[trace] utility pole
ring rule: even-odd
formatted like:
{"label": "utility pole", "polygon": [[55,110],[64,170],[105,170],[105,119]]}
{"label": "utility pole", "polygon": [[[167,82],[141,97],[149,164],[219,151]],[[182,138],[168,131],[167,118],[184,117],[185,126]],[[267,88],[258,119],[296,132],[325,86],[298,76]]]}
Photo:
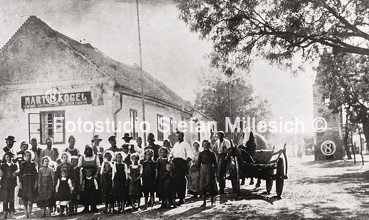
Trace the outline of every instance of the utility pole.
{"label": "utility pole", "polygon": [[143,71],[142,60],[142,56],[141,41],[140,26],[139,7],[139,2],[140,1],[136,0],[137,16],[138,32],[139,50],[140,65],[141,81],[141,92],[142,110],[142,121],[144,124],[143,130],[144,128],[143,135],[143,143],[145,147],[146,145],[146,132],[145,113],[145,106],[144,87]]}

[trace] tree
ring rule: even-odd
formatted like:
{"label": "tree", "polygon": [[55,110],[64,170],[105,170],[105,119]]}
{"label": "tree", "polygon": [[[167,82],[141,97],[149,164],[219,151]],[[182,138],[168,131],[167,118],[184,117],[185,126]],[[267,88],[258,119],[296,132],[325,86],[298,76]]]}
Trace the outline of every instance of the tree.
{"label": "tree", "polygon": [[201,90],[196,91],[195,107],[218,122],[217,127],[218,130],[225,130],[226,123],[225,121],[226,117],[230,117],[231,122],[233,123],[236,117],[246,117],[255,118],[255,121],[266,120],[271,116],[270,106],[267,101],[253,94],[254,90],[252,86],[247,82],[245,76],[241,75],[226,76],[226,75],[219,73],[212,73],[210,74],[203,74],[201,81]]}
{"label": "tree", "polygon": [[367,64],[369,60],[369,56],[345,53],[341,51],[336,51],[330,52],[326,51],[322,54],[317,71],[317,81],[324,87],[322,97],[329,97],[330,102],[328,108],[332,110],[332,113],[339,113],[342,109],[346,114],[346,121],[344,143],[348,157],[350,157],[348,142],[348,133],[350,128],[349,124],[356,125],[360,122],[363,126],[363,132],[366,140],[369,140],[369,110],[368,106],[369,100],[369,68]]}
{"label": "tree", "polygon": [[369,27],[369,1],[365,0],[301,0],[297,1],[285,0],[268,0],[264,1],[252,0],[175,0],[180,11],[180,16],[189,26],[192,31],[200,33],[200,37],[212,40],[213,50],[211,54],[212,65],[222,68],[227,73],[231,75],[236,68],[248,68],[251,61],[256,57],[263,57],[275,64],[279,64],[284,67],[292,67],[293,54],[299,53],[306,59],[313,60],[319,57],[323,48],[347,53],[369,55],[369,36],[367,32]]}

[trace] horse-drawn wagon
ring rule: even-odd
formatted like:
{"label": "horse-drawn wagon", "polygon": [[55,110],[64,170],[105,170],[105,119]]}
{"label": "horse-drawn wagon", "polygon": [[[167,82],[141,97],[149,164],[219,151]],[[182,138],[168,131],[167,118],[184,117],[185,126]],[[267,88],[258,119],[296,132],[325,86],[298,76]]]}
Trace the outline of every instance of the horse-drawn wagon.
{"label": "horse-drawn wagon", "polygon": [[274,180],[275,181],[277,197],[281,197],[283,191],[284,181],[287,177],[287,173],[288,163],[286,153],[286,149],[285,145],[282,149],[275,151],[275,149],[271,150],[257,150],[249,151],[245,146],[241,144],[236,147],[232,147],[229,151],[228,156],[228,169],[229,175],[228,179],[230,179],[232,183],[232,187],[234,192],[238,194],[240,193],[240,180],[246,178],[256,178],[259,180],[265,180],[267,193],[270,194],[273,184]]}

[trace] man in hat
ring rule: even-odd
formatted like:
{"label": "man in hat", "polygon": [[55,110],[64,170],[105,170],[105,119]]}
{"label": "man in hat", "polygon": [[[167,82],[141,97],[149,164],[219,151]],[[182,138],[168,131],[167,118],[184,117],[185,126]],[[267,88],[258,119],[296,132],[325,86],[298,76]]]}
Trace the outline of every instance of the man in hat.
{"label": "man in hat", "polygon": [[218,139],[215,143],[213,147],[213,152],[216,154],[218,163],[218,172],[219,192],[220,194],[224,194],[225,182],[225,178],[227,162],[226,158],[227,152],[228,149],[231,148],[231,144],[229,140],[225,139],[224,136],[225,136],[223,131],[219,131],[218,134]]}
{"label": "man in hat", "polygon": [[100,147],[100,143],[102,140],[103,139],[99,138],[99,135],[94,135],[93,139],[91,140],[91,144],[93,151],[94,154],[97,155],[100,161],[101,164],[103,161],[103,157],[102,157],[104,150],[104,149],[101,145]]}
{"label": "man in hat", "polygon": [[110,136],[108,140],[111,145],[111,147],[106,150],[109,150],[115,153],[115,152],[122,151],[122,149],[118,147],[117,148],[116,141],[116,136]]}
{"label": "man in hat", "polygon": [[129,153],[133,154],[133,153],[137,152],[135,150],[135,148],[133,144],[130,144],[130,140],[134,138],[132,137],[131,137],[129,133],[124,133],[124,136],[122,138],[124,141],[124,145],[129,145]]}
{"label": "man in hat", "polygon": [[184,140],[184,133],[179,131],[175,134],[177,135],[178,142],[175,143],[170,153],[170,157],[172,161],[174,168],[173,166],[173,171],[175,182],[175,190],[178,196],[179,200],[178,205],[184,204],[184,201],[186,189],[186,180],[185,176],[187,175],[188,171],[188,164],[193,156],[193,154],[192,147],[185,141]]}
{"label": "man in hat", "polygon": [[104,149],[101,145],[100,147],[100,143],[102,140],[103,139],[99,138],[99,135],[94,135],[93,139],[91,141],[94,154],[97,155],[102,154],[104,151]]}
{"label": "man in hat", "polygon": [[31,141],[31,150],[34,152],[35,156],[34,162],[40,167],[42,167],[40,163],[40,158],[41,160],[40,156],[42,149],[37,146],[38,145],[37,140],[36,138],[32,138]]}
{"label": "man in hat", "polygon": [[13,147],[13,146],[16,141],[15,142],[15,137],[13,136],[7,136],[9,137],[5,138],[7,146],[2,149],[4,150],[0,152],[0,161],[2,161],[4,156],[6,152],[11,152],[14,156],[15,154]]}
{"label": "man in hat", "polygon": [[159,156],[159,149],[162,147],[159,145],[155,144],[155,140],[154,135],[155,134],[149,133],[147,138],[148,144],[148,146],[144,148],[145,152],[147,149],[152,149],[154,152],[154,156],[153,160],[156,161]]}

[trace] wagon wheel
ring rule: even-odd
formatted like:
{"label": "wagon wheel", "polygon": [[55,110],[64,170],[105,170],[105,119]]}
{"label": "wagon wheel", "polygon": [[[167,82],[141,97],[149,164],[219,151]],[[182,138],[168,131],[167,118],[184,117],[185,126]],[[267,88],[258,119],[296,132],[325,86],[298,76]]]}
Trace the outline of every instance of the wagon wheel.
{"label": "wagon wheel", "polygon": [[273,181],[273,175],[274,171],[272,169],[268,171],[269,175],[267,176],[266,183],[266,190],[268,195],[269,195],[272,189]]}
{"label": "wagon wheel", "polygon": [[230,177],[232,185],[233,191],[235,193],[238,195],[240,194],[240,170],[238,158],[237,156],[231,156],[230,167],[229,172],[230,170]]}
{"label": "wagon wheel", "polygon": [[277,163],[276,174],[276,188],[277,196],[280,197],[282,193],[284,184],[284,163],[283,158],[280,158]]}

